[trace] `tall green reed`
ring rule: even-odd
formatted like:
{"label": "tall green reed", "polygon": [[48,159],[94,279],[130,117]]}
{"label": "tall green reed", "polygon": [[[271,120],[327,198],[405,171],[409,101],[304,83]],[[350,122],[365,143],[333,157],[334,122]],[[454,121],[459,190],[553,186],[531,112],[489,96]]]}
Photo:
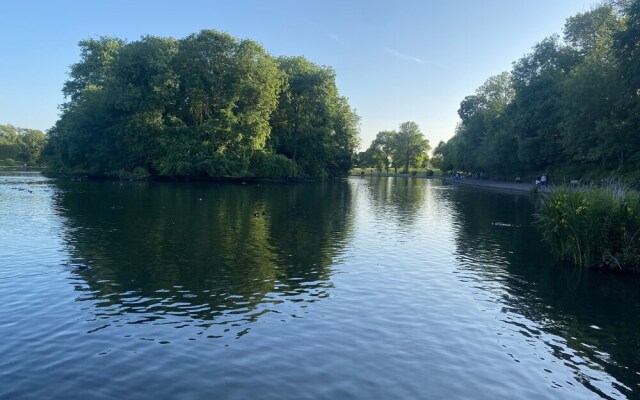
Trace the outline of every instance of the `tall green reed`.
{"label": "tall green reed", "polygon": [[557,187],[549,194],[543,196],[539,204],[535,217],[537,225],[542,232],[544,238],[550,245],[552,252],[562,259],[568,260],[581,267],[602,266],[623,269],[638,269],[640,265],[640,193],[619,182],[612,181],[600,187],[574,188],[566,186]]}

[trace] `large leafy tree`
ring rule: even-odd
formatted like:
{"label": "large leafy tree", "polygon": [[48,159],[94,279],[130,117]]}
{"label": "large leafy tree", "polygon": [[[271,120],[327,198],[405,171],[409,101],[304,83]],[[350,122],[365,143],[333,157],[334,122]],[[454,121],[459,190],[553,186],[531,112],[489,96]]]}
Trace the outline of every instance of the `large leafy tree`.
{"label": "large leafy tree", "polygon": [[560,125],[562,132],[562,144],[568,160],[583,163],[598,161],[605,167],[608,160],[614,158],[619,166],[623,167],[625,148],[628,144],[621,121],[624,113],[621,95],[626,92],[626,83],[620,78],[622,74],[612,46],[614,35],[623,29],[622,21],[616,14],[610,5],[604,5],[589,12],[579,14],[569,19],[565,27],[565,37],[581,59],[569,73],[562,87],[563,94],[562,101],[563,119]]}
{"label": "large leafy tree", "polygon": [[376,167],[384,168],[384,170],[388,173],[393,161],[395,148],[395,144],[394,140],[397,133],[396,131],[380,131],[372,142],[368,150],[371,160]]}
{"label": "large leafy tree", "polygon": [[357,143],[359,119],[348,104],[346,98],[340,96],[338,92],[333,69],[316,65],[301,57],[280,57],[278,62],[286,81],[280,97],[278,106],[271,118],[272,135],[270,144],[274,151],[293,160],[302,167],[305,174],[314,177],[340,176],[346,174],[351,167]]}
{"label": "large leafy tree", "polygon": [[508,129],[517,136],[519,143],[518,157],[525,170],[542,170],[548,166],[557,164],[562,161],[561,138],[561,133],[558,126],[563,118],[561,104],[562,93],[561,89],[563,83],[574,64],[576,59],[569,49],[560,42],[559,37],[555,35],[547,38],[535,46],[533,52],[526,55],[514,64],[513,73],[513,82],[515,93],[515,98],[508,112],[509,125]]}
{"label": "large leafy tree", "polygon": [[512,139],[503,133],[503,114],[508,105],[513,101],[514,93],[511,74],[506,71],[498,75],[491,77],[481,86],[477,89],[475,94],[467,97],[462,101],[458,112],[462,122],[457,131],[459,138],[456,144],[458,155],[459,166],[468,170],[500,170],[511,167],[513,154],[517,151],[517,143],[514,148]]}
{"label": "large leafy tree", "polygon": [[427,139],[425,139],[417,123],[410,121],[401,123],[398,131],[393,139],[394,164],[398,166],[402,166],[405,173],[409,173],[409,166],[419,166],[422,162],[427,157],[427,153],[431,148]]}

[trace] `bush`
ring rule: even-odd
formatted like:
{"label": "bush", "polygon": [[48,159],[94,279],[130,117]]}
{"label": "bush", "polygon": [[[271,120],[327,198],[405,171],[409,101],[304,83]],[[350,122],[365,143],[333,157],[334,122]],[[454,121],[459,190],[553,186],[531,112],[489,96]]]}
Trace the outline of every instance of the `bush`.
{"label": "bush", "polygon": [[251,175],[254,177],[275,179],[290,178],[296,178],[301,176],[300,167],[292,160],[282,155],[257,152],[251,158],[249,170]]}
{"label": "bush", "polygon": [[426,172],[426,176],[429,177],[434,176],[434,171],[430,169],[429,168]]}
{"label": "bush", "polygon": [[562,186],[556,189],[549,195],[542,198],[536,217],[536,223],[541,230],[546,241],[550,244],[552,252],[561,258],[569,260],[578,266],[605,266],[622,269],[638,269],[640,265],[640,194],[619,183],[613,183],[603,187],[579,188],[579,189]]}

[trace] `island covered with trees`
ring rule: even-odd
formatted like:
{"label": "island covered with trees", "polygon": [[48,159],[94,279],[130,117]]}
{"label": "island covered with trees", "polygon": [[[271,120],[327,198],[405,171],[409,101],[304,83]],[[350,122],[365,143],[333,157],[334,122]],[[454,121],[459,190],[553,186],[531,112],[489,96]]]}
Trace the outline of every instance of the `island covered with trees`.
{"label": "island covered with trees", "polygon": [[70,76],[63,89],[66,101],[61,107],[60,118],[49,132],[49,141],[44,153],[50,172],[84,174],[126,178],[185,177],[221,178],[226,177],[303,178],[319,179],[344,176],[350,170],[358,143],[358,116],[337,90],[334,69],[317,65],[302,57],[273,57],[254,41],[240,39],[212,30],[204,30],[181,39],[146,36],[132,42],[110,37],[80,41],[81,60],[71,67]]}
{"label": "island covered with trees", "polygon": [[603,3],[587,12],[577,14],[566,21],[563,38],[557,35],[547,37],[533,47],[533,51],[514,62],[512,70],[490,78],[473,93],[462,100],[458,113],[461,120],[453,137],[446,142],[440,142],[434,150],[432,162],[443,170],[456,170],[472,172],[485,172],[488,176],[505,177],[547,175],[557,178],[598,178],[612,173],[634,179],[640,178],[640,53],[640,1]]}

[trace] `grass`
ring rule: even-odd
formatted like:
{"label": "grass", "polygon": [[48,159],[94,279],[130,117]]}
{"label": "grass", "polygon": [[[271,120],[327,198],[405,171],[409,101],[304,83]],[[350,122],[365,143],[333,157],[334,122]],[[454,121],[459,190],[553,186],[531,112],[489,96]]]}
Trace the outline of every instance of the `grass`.
{"label": "grass", "polygon": [[553,252],[562,259],[568,260],[579,267],[607,267],[625,270],[640,270],[640,193],[619,182],[610,182],[602,187],[573,188],[566,186],[556,187],[551,194],[543,196],[537,211],[536,222]]}

